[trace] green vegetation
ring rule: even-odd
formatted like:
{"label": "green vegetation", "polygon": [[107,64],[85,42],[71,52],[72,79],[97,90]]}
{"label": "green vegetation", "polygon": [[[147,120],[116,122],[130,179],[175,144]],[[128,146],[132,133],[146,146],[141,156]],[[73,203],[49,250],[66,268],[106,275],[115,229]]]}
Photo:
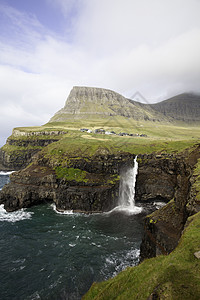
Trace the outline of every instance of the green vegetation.
{"label": "green vegetation", "polygon": [[[143,154],[158,153],[156,154],[180,153],[188,149],[192,150],[199,141],[200,133],[200,127],[175,126],[169,123],[165,123],[145,121],[138,121],[120,116],[103,118],[98,115],[87,119],[68,120],[67,122],[57,122],[51,123],[38,127],[15,128],[15,131],[21,132],[21,135],[12,135],[8,140],[12,140],[12,145],[6,144],[1,148],[11,157],[24,156],[29,151],[33,151],[42,150],[42,154],[50,161],[52,166],[73,167],[73,160],[83,158],[87,160],[94,156],[115,155],[123,152],[127,152],[138,155]],[[125,132],[135,134],[146,134],[148,137],[110,135],[89,133],[80,131],[81,128],[88,128],[94,131],[97,128],[103,128],[108,131],[115,131],[116,133]],[[41,140],[51,140],[53,139],[57,140],[57,142],[52,143],[47,146],[41,146]],[[64,132],[64,134],[54,134],[58,132]],[[27,133],[32,135],[26,136]]]}
{"label": "green vegetation", "polygon": [[200,226],[200,213],[188,218],[188,223],[190,223],[184,231],[178,246],[169,256],[158,256],[158,257],[146,260],[136,267],[130,267],[113,278],[101,283],[94,283],[88,293],[83,298],[84,300],[97,299],[101,300],[124,299],[124,300],[133,299],[146,300],[152,294],[154,294],[155,299],[171,299],[175,300],[190,299],[200,299],[200,261],[194,255],[195,252],[200,251],[200,247],[199,240],[200,234],[199,230]]}
{"label": "green vegetation", "polygon": [[59,160],[59,158],[80,157],[92,157],[93,155],[108,154],[114,154],[122,152],[127,152],[135,154],[146,154],[154,152],[157,153],[175,153],[184,151],[185,149],[193,147],[198,141],[192,140],[170,140],[168,141],[159,139],[159,140],[154,139],[150,138],[140,137],[126,137],[112,136],[96,134],[92,134],[82,133],[74,131],[70,131],[69,133],[65,135],[62,139],[55,143],[51,144],[43,150],[45,156],[47,156],[53,160]]}
{"label": "green vegetation", "polygon": [[41,149],[44,147],[36,146],[30,146],[32,145],[24,146],[20,146],[5,144],[1,149],[7,153],[7,154],[12,155],[21,155],[22,151],[23,153],[27,153],[30,150],[34,150]]}
{"label": "green vegetation", "polygon": [[86,182],[89,180],[85,177],[87,176],[87,172],[76,168],[66,168],[59,166],[55,168],[55,171],[58,178],[63,178],[69,181],[76,180],[76,182]]}

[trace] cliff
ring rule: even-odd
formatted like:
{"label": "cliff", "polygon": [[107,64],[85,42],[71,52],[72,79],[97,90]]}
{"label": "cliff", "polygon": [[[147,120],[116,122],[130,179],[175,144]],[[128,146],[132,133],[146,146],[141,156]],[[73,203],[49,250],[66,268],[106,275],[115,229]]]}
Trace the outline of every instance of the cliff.
{"label": "cliff", "polygon": [[31,131],[30,128],[24,129],[23,128],[13,129],[12,135],[7,139],[6,143],[0,150],[0,170],[7,171],[19,170],[24,168],[30,164],[34,155],[49,144],[59,141],[62,136],[67,132],[63,130],[52,130],[47,129],[45,130],[41,127],[35,129]]}
{"label": "cliff", "polygon": [[83,87],[75,86],[71,91],[66,101],[65,106],[54,115],[49,122],[61,122],[73,119],[79,119],[89,117],[91,118],[100,116],[104,118],[108,116],[113,117],[121,116],[131,118],[135,120],[146,121],[173,122],[182,121],[187,123],[200,122],[200,96],[198,95],[189,93],[181,94],[161,102],[153,104],[146,103],[146,104],[141,103],[128,99],[113,91],[107,89],[91,87]]}
{"label": "cliff", "polygon": [[[144,228],[145,228],[143,240],[141,246],[141,260],[163,254],[169,254],[177,245],[182,233],[185,224],[188,217],[189,216],[200,211],[199,198],[198,199],[199,187],[197,184],[199,178],[196,174],[196,170],[199,168],[198,161],[200,157],[200,145],[197,148],[190,152],[186,152],[182,158],[174,159],[172,161],[168,160],[167,164],[171,167],[166,169],[171,173],[171,181],[166,179],[167,184],[166,187],[162,179],[163,165],[167,165],[163,162],[161,164],[161,171],[156,171],[156,163],[155,166],[155,172],[159,178],[157,182],[160,187],[158,190],[158,196],[165,201],[164,195],[172,199],[167,205],[157,211],[146,217]],[[154,175],[145,177],[142,172],[140,175],[144,187],[143,192],[144,197],[149,197],[148,189],[149,181],[153,183],[154,179]],[[148,163],[144,162],[145,169],[151,171],[148,167]],[[146,170],[145,175],[149,172]],[[152,182],[149,178],[153,178]],[[172,172],[173,168],[175,172]],[[140,181],[138,183],[140,186]],[[151,190],[155,188],[151,188]]]}
{"label": "cliff", "polygon": [[[138,178],[139,182],[144,181],[144,201],[149,201],[154,193],[153,188],[149,193],[149,187],[148,176],[151,176],[153,161],[160,178],[163,174],[170,173],[173,177],[171,188],[162,193],[162,200],[169,195],[168,190],[172,193],[173,199],[165,206],[145,218],[145,232],[141,248],[141,258],[142,262],[137,266],[128,268],[113,278],[101,283],[94,283],[88,292],[83,298],[84,300],[97,299],[139,299],[143,300],[162,299],[171,299],[175,300],[188,299],[200,299],[200,279],[198,275],[200,271],[200,265],[199,261],[200,257],[199,233],[200,221],[200,182],[199,178],[200,162],[200,146],[198,146],[192,151],[187,151],[182,155],[178,155],[178,157],[166,158],[151,155],[148,160],[148,156],[141,156],[139,160],[141,168]],[[175,168],[175,174],[171,173],[174,167],[179,162],[177,171]],[[154,173],[151,178],[154,179],[155,175]],[[140,185],[137,190],[140,192]],[[148,164],[150,167],[148,171]]]}
{"label": "cliff", "polygon": [[103,149],[98,149],[91,157],[87,156],[69,156],[61,161],[61,156],[59,160],[46,156],[41,152],[35,157],[33,162],[26,168],[10,175],[10,183],[3,188],[0,194],[0,203],[3,203],[7,211],[13,211],[25,207],[29,207],[36,204],[49,201],[54,202],[58,210],[69,210],[87,212],[87,213],[96,212],[109,211],[117,205],[119,188],[119,178],[120,170],[126,166],[133,164],[134,155],[126,153],[111,154]]}

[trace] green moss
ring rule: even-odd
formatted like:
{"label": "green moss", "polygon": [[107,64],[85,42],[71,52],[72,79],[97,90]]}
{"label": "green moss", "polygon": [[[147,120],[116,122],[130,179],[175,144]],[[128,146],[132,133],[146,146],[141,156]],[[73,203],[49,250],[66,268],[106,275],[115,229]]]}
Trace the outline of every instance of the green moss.
{"label": "green moss", "polygon": [[115,184],[120,180],[120,176],[118,174],[114,174],[109,177],[111,178],[107,180],[107,184],[115,185],[113,184]]}
{"label": "green moss", "polygon": [[152,224],[156,224],[157,222],[157,220],[151,219],[148,221]]}
{"label": "green moss", "polygon": [[199,242],[200,238],[200,213],[199,213],[189,218],[190,223],[184,231],[178,246],[169,256],[158,256],[158,257],[146,260],[136,267],[128,268],[115,277],[107,281],[100,283],[94,283],[88,293],[82,298],[85,300],[97,299],[106,300],[118,299],[125,300],[131,299],[132,300],[136,299],[145,300],[153,293],[155,299],[171,299],[175,300],[190,299],[200,299],[200,262],[194,255],[195,252],[200,250],[200,246]]}
{"label": "green moss", "polygon": [[68,168],[60,166],[59,166],[55,168],[55,171],[58,178],[63,179],[63,178],[69,181],[76,180],[74,181],[81,182],[88,182],[87,176],[87,172],[76,168]]}

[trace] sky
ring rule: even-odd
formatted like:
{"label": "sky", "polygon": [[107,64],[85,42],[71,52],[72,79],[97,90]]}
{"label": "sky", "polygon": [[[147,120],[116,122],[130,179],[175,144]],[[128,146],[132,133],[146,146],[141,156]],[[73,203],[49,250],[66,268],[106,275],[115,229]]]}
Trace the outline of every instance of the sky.
{"label": "sky", "polygon": [[200,0],[0,0],[0,141],[0,145],[4,145],[6,138],[12,133],[12,128],[22,126],[39,126],[48,122],[55,112],[63,107],[69,93],[73,86],[91,86],[111,89],[127,97],[139,92],[144,96],[148,103],[153,103],[183,92],[191,92],[200,93]]}

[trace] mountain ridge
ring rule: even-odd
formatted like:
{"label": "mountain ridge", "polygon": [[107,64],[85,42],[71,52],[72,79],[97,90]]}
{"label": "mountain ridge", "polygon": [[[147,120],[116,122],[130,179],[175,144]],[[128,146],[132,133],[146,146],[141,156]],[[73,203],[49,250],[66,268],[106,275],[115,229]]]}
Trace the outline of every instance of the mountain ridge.
{"label": "mountain ridge", "polygon": [[120,116],[137,120],[165,122],[174,122],[179,121],[188,123],[200,121],[200,96],[192,93],[186,93],[180,94],[160,102],[153,104],[144,104],[127,98],[111,90],[102,88],[78,86],[74,86],[71,91],[65,103],[64,107],[57,112],[55,114],[50,120],[50,122],[63,122],[73,118],[78,119],[99,116],[103,118],[106,117]]}
{"label": "mountain ridge", "polygon": [[187,122],[193,122],[200,121],[200,95],[193,93],[182,93],[170,98],[155,104],[151,104],[151,107],[157,111],[164,114],[166,116],[168,116],[175,120]]}
{"label": "mountain ridge", "polygon": [[71,118],[83,118],[87,115],[94,116],[101,115],[101,117],[116,116],[122,116],[128,118],[132,118],[136,120],[143,120],[160,121],[163,119],[168,120],[163,115],[157,112],[148,106],[144,107],[138,102],[129,99],[111,90],[107,89],[91,87],[79,87],[75,86],[71,91],[67,99],[64,107],[60,110],[51,118],[50,122],[62,122]]}

